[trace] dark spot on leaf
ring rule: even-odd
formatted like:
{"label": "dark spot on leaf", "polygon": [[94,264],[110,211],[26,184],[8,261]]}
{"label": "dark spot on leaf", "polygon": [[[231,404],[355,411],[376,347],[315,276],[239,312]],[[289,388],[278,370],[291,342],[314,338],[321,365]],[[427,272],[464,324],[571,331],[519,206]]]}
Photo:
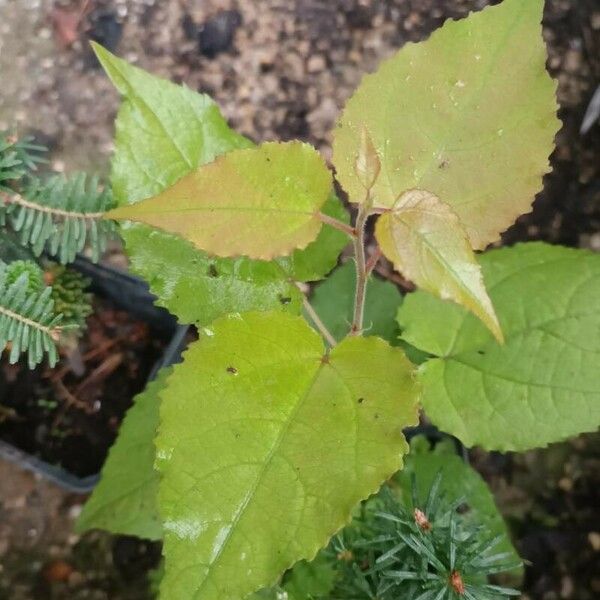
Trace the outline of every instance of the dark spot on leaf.
{"label": "dark spot on leaf", "polygon": [[232,366],[228,366],[226,370],[228,373],[233,374],[237,374],[238,372],[236,368]]}
{"label": "dark spot on leaf", "polygon": [[448,168],[449,164],[449,162],[448,160],[444,160],[440,162],[438,166],[439,169],[443,169]]}
{"label": "dark spot on leaf", "polygon": [[208,275],[211,277],[218,277],[219,273],[214,264],[211,264],[208,268]]}
{"label": "dark spot on leaf", "polygon": [[281,294],[279,294],[278,297],[279,301],[282,305],[286,305],[290,303],[291,301],[291,297],[284,296]]}
{"label": "dark spot on leaf", "polygon": [[476,351],[479,353],[477,354],[484,355],[485,355],[485,351],[481,350]]}
{"label": "dark spot on leaf", "polygon": [[364,398],[360,397],[362,398],[358,398],[357,402],[360,404],[362,404],[364,402]]}
{"label": "dark spot on leaf", "polygon": [[321,363],[324,364],[329,364],[330,360],[329,361],[329,356],[326,354],[321,357]]}
{"label": "dark spot on leaf", "polygon": [[375,413],[374,417],[375,419],[379,419],[379,414],[377,413]]}

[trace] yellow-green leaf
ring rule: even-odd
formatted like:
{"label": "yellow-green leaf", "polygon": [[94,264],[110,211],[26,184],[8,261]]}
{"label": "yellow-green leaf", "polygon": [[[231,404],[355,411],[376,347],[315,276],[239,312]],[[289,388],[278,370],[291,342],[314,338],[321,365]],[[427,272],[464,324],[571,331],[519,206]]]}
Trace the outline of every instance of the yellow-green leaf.
{"label": "yellow-green leaf", "polygon": [[123,98],[115,125],[116,132],[115,151],[112,161],[111,184],[115,201],[119,206],[140,201],[164,190],[199,165],[212,162],[217,157],[234,149],[253,146],[251,142],[229,128],[217,105],[206,95],[157,77],[117,57],[101,46],[92,42],[93,49],[106,73]]}
{"label": "yellow-green leaf", "polygon": [[213,254],[224,257],[244,255],[252,258],[267,259],[290,254],[295,248],[303,248],[316,238],[321,228],[318,212],[330,195],[332,177],[323,160],[313,147],[299,142],[266,143],[259,147],[232,151],[189,173],[171,187],[151,198],[132,205],[119,207],[107,213],[107,218],[142,222],[186,238],[199,248]]}
{"label": "yellow-green leaf", "polygon": [[461,439],[467,446],[480,445],[489,450],[521,451],[559,441],[582,432],[596,430],[600,425],[600,326],[600,254],[539,243],[528,243],[484,253],[479,259],[506,338],[505,345],[500,346],[478,320],[463,308],[420,291],[407,296],[399,312],[399,320],[405,340],[416,347],[436,356],[420,366],[419,377],[423,384],[423,404],[428,416],[437,426]]}
{"label": "yellow-green leaf", "polygon": [[283,571],[300,559],[311,559],[336,531],[349,521],[354,507],[400,467],[407,448],[401,428],[416,422],[417,389],[413,379],[412,367],[402,351],[377,338],[348,338],[327,355],[320,337],[303,319],[282,313],[247,313],[220,319],[186,352],[184,364],[176,366],[161,397],[161,423],[157,440],[157,464],[161,473],[159,505],[164,520],[166,573],[161,590],[163,600],[240,600],[260,588],[274,584]]}
{"label": "yellow-green leaf", "polygon": [[[182,322],[203,326],[224,314],[254,310],[282,310],[296,313],[300,312],[301,296],[292,279],[304,281],[320,279],[336,265],[338,256],[348,239],[344,233],[331,227],[323,227],[316,239],[305,248],[271,263],[244,258],[217,258],[199,250],[183,239],[140,223],[126,223],[120,229],[130,261],[130,269],[148,283],[159,304],[166,308]],[[95,51],[106,72],[123,96],[116,123],[116,136],[111,178],[113,195],[118,206],[135,203],[162,192],[198,166],[212,162],[218,156],[236,149],[252,147],[252,143],[230,129],[215,103],[208,97],[145,72],[95,45]],[[347,211],[332,193],[320,212],[348,222]]]}
{"label": "yellow-green leaf", "polygon": [[408,44],[374,73],[366,77],[348,104],[335,133],[334,162],[340,182],[355,203],[364,200],[364,189],[355,169],[363,127],[367,128],[382,161],[382,170],[372,190],[375,207],[392,208],[401,193],[415,188],[428,190],[449,204],[460,219],[474,248],[482,248],[494,240],[521,214],[529,210],[535,194],[542,187],[541,176],[548,171],[548,157],[552,150],[554,136],[560,125],[556,115],[555,85],[545,70],[546,52],[541,26],[543,0],[504,0],[500,5],[487,8],[460,21],[449,21],[424,43]]}
{"label": "yellow-green leaf", "polygon": [[382,215],[377,222],[375,234],[384,255],[394,264],[395,268],[421,288],[443,299],[451,300],[471,310],[492,332],[498,340],[502,341],[502,333],[493,307],[485,287],[482,274],[460,221],[448,205],[431,193],[420,190],[412,190],[402,195],[391,211]]}
{"label": "yellow-green leaf", "polygon": [[148,384],[147,388],[135,398],[134,404],[127,413],[121,425],[118,437],[111,449],[102,470],[101,479],[85,506],[76,524],[76,531],[80,533],[92,529],[103,529],[115,534],[128,535],[149,539],[158,540],[162,538],[162,525],[159,517],[157,504],[158,484],[158,474],[153,468],[155,457],[154,439],[159,420],[159,393],[172,369],[168,368],[160,371],[156,380]]}

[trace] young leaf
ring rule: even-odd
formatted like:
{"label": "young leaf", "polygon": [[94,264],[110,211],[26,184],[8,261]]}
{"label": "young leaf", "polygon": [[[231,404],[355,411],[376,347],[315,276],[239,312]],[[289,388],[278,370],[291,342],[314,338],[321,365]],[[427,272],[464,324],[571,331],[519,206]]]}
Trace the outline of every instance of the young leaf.
{"label": "young leaf", "polygon": [[400,197],[390,212],[384,214],[378,219],[375,234],[384,255],[391,260],[395,267],[420,288],[445,299],[452,300],[466,307],[478,316],[501,343],[503,338],[494,309],[486,291],[480,268],[459,220],[449,206],[432,194],[421,190],[411,190]]}
{"label": "young leaf", "polygon": [[423,384],[423,404],[430,418],[441,428],[455,435],[468,445],[480,445],[491,450],[522,450],[551,443],[579,433],[596,429],[600,424],[600,371],[598,364],[600,337],[594,334],[600,326],[600,313],[596,307],[600,292],[600,256],[584,251],[551,246],[540,243],[532,243],[485,253],[479,260],[505,336],[505,346],[500,346],[478,320],[459,306],[439,300],[424,292],[409,295],[398,313],[405,340],[421,349],[440,356],[421,365],[419,377]]}
{"label": "young leaf", "polygon": [[[310,299],[311,304],[327,328],[336,340],[341,340],[349,333],[353,314],[355,289],[356,285],[356,269],[353,261],[349,261],[335,270],[327,279],[316,287]],[[396,313],[402,301],[402,297],[395,285],[372,276],[367,285],[364,320],[365,326],[365,334],[371,336],[378,336],[393,344],[397,342],[399,330],[396,320]]]}
{"label": "young leaf", "polygon": [[381,171],[381,163],[375,147],[366,126],[362,125],[360,133],[360,144],[357,157],[355,164],[355,172],[361,184],[367,191],[372,189]]}
{"label": "young leaf", "polygon": [[392,208],[401,193],[414,188],[427,190],[448,203],[460,219],[474,248],[483,248],[498,237],[520,214],[529,210],[534,196],[541,186],[541,176],[548,171],[548,158],[559,123],[556,117],[555,85],[545,70],[546,51],[541,32],[543,0],[504,0],[500,5],[487,8],[458,22],[450,21],[423,43],[406,45],[398,54],[383,64],[375,74],[367,76],[348,104],[335,133],[334,162],[340,182],[354,202],[361,202],[365,192],[354,167],[364,126],[368,129],[381,161],[382,171],[371,192],[375,207]]}
{"label": "young leaf", "polygon": [[348,521],[355,503],[377,490],[382,481],[400,466],[406,447],[401,428],[416,421],[417,390],[411,376],[411,366],[401,351],[376,338],[348,338],[325,356],[321,339],[302,319],[279,313],[249,313],[221,319],[186,353],[184,364],[176,366],[162,397],[161,424],[157,441],[157,464],[162,474],[159,501],[165,529],[166,573],[162,588],[163,600],[184,598],[240,600],[263,586],[271,585],[284,570],[298,560],[312,558],[329,537]]}
{"label": "young leaf", "polygon": [[102,529],[115,534],[128,535],[154,540],[162,539],[162,527],[157,505],[158,485],[158,475],[154,469],[155,449],[153,442],[159,422],[159,393],[172,369],[161,370],[156,380],[150,383],[143,392],[134,398],[134,404],[129,410],[121,425],[118,438],[112,447],[102,470],[102,478],[87,502],[76,524],[76,532],[81,533],[91,529]]}
{"label": "young leaf", "polygon": [[328,198],[332,185],[331,175],[321,157],[311,146],[298,142],[283,143],[266,143],[256,148],[235,150],[188,174],[171,187],[151,198],[132,205],[119,207],[107,213],[106,218],[142,222],[184,237],[200,249],[224,257],[243,255],[259,259],[267,259],[287,255],[295,248],[303,248],[316,238],[321,228],[318,212]]}
{"label": "young leaf", "polygon": [[[148,281],[154,294],[160,297],[160,303],[177,316],[180,321],[204,325],[224,314],[256,309],[267,310],[281,309],[298,313],[301,307],[297,289],[288,279],[318,280],[334,267],[338,256],[346,242],[346,235],[329,227],[323,227],[316,240],[303,250],[296,250],[288,257],[278,259],[281,268],[248,259],[213,259],[181,238],[139,223],[127,223],[121,229],[133,271]],[[120,206],[137,202],[163,191],[197,166],[213,161],[217,156],[235,149],[253,146],[251,142],[229,129],[215,104],[209,98],[151,75],[114,56],[99,46],[95,46],[96,53],[108,74],[124,97],[117,119],[116,146],[112,164],[112,184],[115,201]],[[347,221],[347,215],[338,200],[330,198],[323,208],[323,212],[338,219]]]}

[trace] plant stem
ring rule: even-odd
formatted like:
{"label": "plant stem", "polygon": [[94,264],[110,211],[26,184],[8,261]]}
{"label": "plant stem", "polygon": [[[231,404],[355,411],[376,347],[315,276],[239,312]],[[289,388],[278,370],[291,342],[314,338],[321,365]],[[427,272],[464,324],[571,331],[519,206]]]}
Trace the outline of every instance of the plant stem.
{"label": "plant stem", "polygon": [[370,210],[370,214],[374,214],[379,215],[391,212],[391,208],[377,207],[372,207]]}
{"label": "plant stem", "polygon": [[366,263],[366,268],[367,278],[371,274],[373,270],[376,266],[379,260],[382,256],[382,251],[378,246],[374,253],[370,257]]}
{"label": "plant stem", "polygon": [[364,307],[366,295],[366,289],[368,276],[365,253],[365,229],[366,223],[370,214],[370,195],[368,192],[365,201],[359,208],[355,226],[356,234],[354,241],[356,272],[356,287],[353,322],[351,328],[350,335],[361,335],[363,327]]}
{"label": "plant stem", "polygon": [[323,223],[331,226],[345,233],[351,237],[355,238],[357,234],[356,229],[339,220],[329,216],[322,213],[318,213],[318,217]]}
{"label": "plant stem", "polygon": [[317,328],[328,343],[331,347],[335,347],[337,344],[337,342],[320,318],[304,294],[303,295],[303,304],[304,308]]}

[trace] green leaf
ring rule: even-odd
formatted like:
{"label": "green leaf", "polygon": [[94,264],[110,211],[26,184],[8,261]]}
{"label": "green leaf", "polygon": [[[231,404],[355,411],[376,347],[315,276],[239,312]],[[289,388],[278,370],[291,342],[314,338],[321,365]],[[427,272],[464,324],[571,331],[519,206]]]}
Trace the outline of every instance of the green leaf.
{"label": "green leaf", "polygon": [[184,237],[200,249],[224,257],[243,255],[266,260],[290,254],[295,248],[304,248],[316,238],[322,226],[318,213],[328,197],[332,186],[332,176],[320,155],[312,146],[298,142],[279,143],[269,142],[255,148],[235,150],[189,173],[172,186],[155,196],[132,205],[122,206],[107,212],[105,218],[141,222]]}
{"label": "green leaf", "polygon": [[281,584],[270,588],[266,588],[247,597],[246,600],[282,600],[282,594],[286,594],[285,600],[312,600],[328,598],[338,576],[335,566],[335,561],[323,551],[320,551],[313,560],[309,561],[304,560],[300,561],[284,574]]}
{"label": "green leaf", "polygon": [[441,472],[440,493],[444,494],[448,501],[453,502],[464,497],[470,510],[462,518],[469,518],[488,529],[491,538],[500,535],[502,540],[496,548],[496,553],[507,552],[511,555],[505,563],[517,563],[521,560],[511,542],[507,526],[495,503],[494,498],[486,483],[478,473],[456,454],[455,445],[449,440],[445,440],[435,445],[433,450],[429,450],[429,442],[422,436],[416,436],[411,442],[411,450],[405,461],[404,469],[394,477],[400,485],[403,493],[403,502],[410,505],[412,494],[412,478],[416,477],[416,485],[419,493],[420,509],[424,506],[428,494],[437,475]]}
{"label": "green leaf", "polygon": [[488,296],[480,269],[460,221],[448,205],[429,192],[418,190],[411,190],[400,197],[391,211],[382,215],[377,222],[375,234],[384,255],[394,264],[395,268],[422,289],[445,299],[450,299],[466,307],[478,316],[501,343],[503,338],[494,309]]}
{"label": "green leaf", "polygon": [[[323,227],[316,240],[303,250],[297,250],[289,257],[283,257],[271,262],[240,258],[235,260],[208,256],[181,238],[140,224],[124,224],[121,231],[127,240],[132,270],[148,283],[152,292],[158,297],[156,302],[176,315],[181,322],[205,326],[224,314],[254,310],[279,310],[299,314],[302,303],[302,296],[295,284],[289,280],[310,281],[321,279],[334,267],[347,238],[344,234],[330,227]],[[348,215],[337,198],[331,196],[322,212],[348,222]]]}
{"label": "green leaf", "polygon": [[[356,269],[353,261],[349,261],[342,266],[338,268],[322,283],[316,287],[310,300],[313,307],[327,328],[336,340],[342,340],[349,332],[353,314],[355,288],[356,284]],[[367,335],[381,337],[394,345],[397,341],[399,331],[396,321],[396,313],[402,301],[402,297],[395,285],[372,276],[369,280],[367,289],[364,321]]]}
{"label": "green leaf", "polygon": [[[330,227],[323,227],[316,240],[303,250],[296,250],[289,256],[270,262],[241,258],[235,260],[208,256],[181,238],[140,224],[124,224],[122,234],[127,238],[132,270],[148,282],[152,291],[158,298],[156,302],[178,316],[181,322],[205,326],[224,314],[254,310],[279,310],[299,314],[302,303],[302,295],[291,280],[312,281],[320,279],[333,269],[343,248],[348,243],[345,234]],[[348,215],[338,198],[332,195],[324,206],[323,213],[346,222],[350,221]]]}
{"label": "green leaf", "polygon": [[116,125],[116,149],[112,164],[112,183],[114,196],[118,205],[133,203],[156,194],[170,186],[197,166],[211,162],[217,157],[236,148],[251,147],[250,142],[230,129],[215,103],[206,95],[198,94],[192,90],[155,77],[115,56],[97,44],[92,43],[95,52],[104,69],[117,89],[126,99],[119,112]]}
{"label": "green leaf", "polygon": [[148,282],[153,293],[158,296],[157,303],[175,314],[182,323],[194,323],[201,326],[207,325],[222,315],[256,309],[267,310],[281,310],[299,314],[302,305],[301,294],[295,285],[289,282],[277,264],[241,258],[235,260],[211,257],[195,248],[183,239],[144,226],[128,225],[122,230],[128,241],[128,248],[131,258],[131,268]]}
{"label": "green leaf", "polygon": [[104,529],[114,534],[129,535],[147,539],[158,540],[162,538],[162,527],[157,505],[158,485],[158,473],[154,470],[155,450],[153,442],[159,422],[159,395],[172,368],[161,370],[156,380],[150,383],[145,390],[134,399],[134,404],[129,410],[121,425],[118,438],[112,447],[102,470],[101,479],[85,506],[76,524],[76,531],[80,533],[92,529]]}
{"label": "green leaf", "polygon": [[334,162],[340,182],[354,203],[364,201],[364,189],[355,170],[362,130],[366,128],[378,152],[383,167],[372,191],[375,206],[391,208],[403,192],[415,188],[429,191],[449,204],[460,219],[474,248],[483,248],[496,239],[520,214],[529,210],[535,194],[542,187],[541,176],[548,171],[548,157],[553,148],[553,139],[560,125],[556,115],[555,85],[545,70],[546,52],[541,26],[543,0],[504,0],[500,5],[489,7],[460,21],[449,21],[424,43],[406,45],[399,53],[383,64],[375,74],[367,76],[348,104],[335,133]]}
{"label": "green leaf", "polygon": [[159,501],[165,529],[166,574],[162,588],[163,599],[241,599],[259,588],[273,584],[281,573],[298,560],[312,558],[334,532],[348,522],[355,504],[377,490],[382,481],[399,468],[406,445],[400,429],[416,420],[417,393],[410,363],[399,349],[392,348],[377,338],[348,338],[326,356],[321,338],[301,319],[280,313],[249,313],[220,319],[185,355],[185,363],[177,366],[162,395],[160,431],[157,440],[157,463],[162,474]]}
{"label": "green leaf", "polygon": [[551,246],[540,243],[529,243],[507,249],[495,250],[481,256],[480,263],[505,336],[505,346],[500,346],[478,320],[459,306],[439,300],[424,292],[409,295],[400,310],[399,319],[405,341],[438,357],[420,367],[420,378],[424,387],[423,404],[430,418],[441,428],[459,437],[465,444],[500,450],[522,450],[551,443],[582,432],[595,430],[600,424],[600,371],[598,364],[600,337],[595,334],[600,326],[598,303],[600,296],[600,255],[584,251]]}
{"label": "green leaf", "polygon": [[[345,242],[343,234],[328,227],[322,228],[317,239],[304,250],[297,250],[289,257],[278,259],[283,269],[248,259],[212,259],[179,237],[134,222],[121,227],[133,271],[150,283],[151,291],[160,298],[159,303],[176,315],[180,321],[204,325],[223,314],[254,309],[299,312],[300,297],[296,288],[287,278],[318,280],[332,268]],[[112,167],[113,194],[118,206],[133,203],[161,192],[197,166],[211,161],[225,152],[253,145],[249,141],[230,130],[215,104],[207,97],[153,76],[122,61],[98,46],[94,47],[105,69],[125,98],[118,114],[116,144]],[[339,202],[329,199],[322,212],[342,219],[344,212]]]}
{"label": "green leaf", "polygon": [[336,576],[333,562],[326,557],[320,552],[312,562],[302,561],[298,562],[286,576],[283,588],[287,595],[288,600],[310,600],[327,597],[333,588]]}

